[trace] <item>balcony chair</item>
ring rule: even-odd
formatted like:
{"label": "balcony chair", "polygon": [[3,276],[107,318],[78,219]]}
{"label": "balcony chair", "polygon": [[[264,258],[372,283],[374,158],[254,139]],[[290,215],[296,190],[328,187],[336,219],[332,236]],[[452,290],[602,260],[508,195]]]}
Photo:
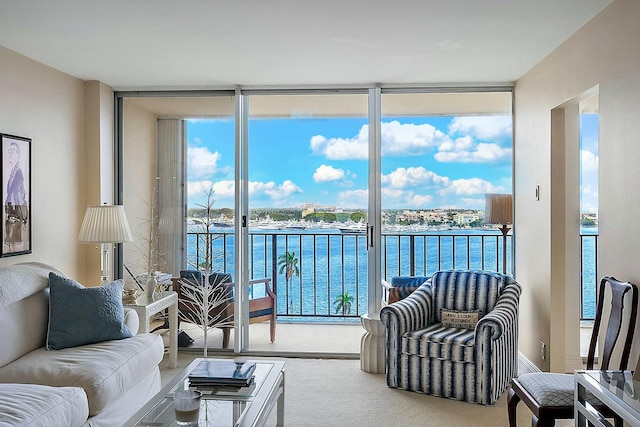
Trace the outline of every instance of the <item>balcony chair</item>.
{"label": "balcony chair", "polygon": [[383,305],[387,305],[401,300],[405,298],[421,285],[427,281],[430,277],[420,276],[396,276],[392,278],[391,283],[390,283],[382,279],[383,297]]}
{"label": "balcony chair", "polygon": [[[268,320],[270,324],[270,341],[275,342],[277,308],[276,303],[276,297],[270,286],[271,278],[249,280],[248,285],[250,289],[255,285],[263,284],[265,289],[265,296],[249,299],[249,324],[260,323]],[[220,328],[223,332],[223,348],[229,348],[230,331],[233,327],[234,309],[233,296],[235,287],[230,274],[222,273],[214,273],[209,276],[209,284],[219,284],[221,290],[225,292],[231,302],[225,305],[222,309],[218,307],[211,308],[210,316],[218,316],[225,323]],[[172,278],[173,288],[178,294],[178,302],[179,318],[195,320],[199,317],[194,312],[195,307],[187,302],[181,292],[180,280],[190,280],[191,282],[202,283],[203,277],[201,272],[196,270],[182,270],[179,278]]]}
{"label": "balcony chair", "polygon": [[487,405],[493,404],[507,388],[512,377],[517,373],[518,357],[517,345],[518,321],[518,306],[521,286],[509,276],[489,271],[449,270],[436,272],[433,276],[404,299],[382,308],[380,316],[387,333],[387,385],[391,387],[469,402]]}
{"label": "balcony chair", "polygon": [[[532,426],[554,426],[556,419],[574,419],[574,374],[539,372],[534,372],[521,375],[513,379],[507,402],[509,422],[509,427],[516,427],[516,408],[521,399],[532,412]],[[635,284],[627,282],[620,282],[612,277],[604,277],[601,281],[597,301],[596,314],[588,353],[586,369],[593,370],[594,364],[597,340],[603,314],[605,288],[609,287],[611,295],[611,310],[606,329],[603,353],[600,359],[599,369],[608,370],[613,351],[622,327],[624,312],[624,301],[626,293],[631,292],[631,306],[628,310],[628,327],[620,362],[619,369],[624,370],[627,366],[633,338],[637,314],[638,290]],[[614,418],[616,426],[623,426],[622,420],[593,396],[588,401],[609,418]]]}

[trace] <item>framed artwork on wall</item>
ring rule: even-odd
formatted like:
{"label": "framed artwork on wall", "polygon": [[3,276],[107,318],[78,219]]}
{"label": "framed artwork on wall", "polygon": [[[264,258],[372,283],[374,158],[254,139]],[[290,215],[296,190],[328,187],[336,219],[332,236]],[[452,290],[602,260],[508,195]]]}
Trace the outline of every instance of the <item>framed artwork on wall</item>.
{"label": "framed artwork on wall", "polygon": [[31,139],[7,134],[0,134],[0,161],[2,176],[2,246],[0,257],[28,254],[32,252],[31,236]]}

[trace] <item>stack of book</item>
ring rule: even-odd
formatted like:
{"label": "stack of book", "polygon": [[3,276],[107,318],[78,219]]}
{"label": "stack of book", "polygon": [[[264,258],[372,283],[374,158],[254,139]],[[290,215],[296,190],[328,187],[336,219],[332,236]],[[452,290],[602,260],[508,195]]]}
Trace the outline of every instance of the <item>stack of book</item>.
{"label": "stack of book", "polygon": [[256,366],[254,362],[238,362],[230,360],[213,360],[205,359],[199,363],[189,376],[190,385],[196,387],[236,387],[238,388],[250,386],[254,381],[254,373]]}

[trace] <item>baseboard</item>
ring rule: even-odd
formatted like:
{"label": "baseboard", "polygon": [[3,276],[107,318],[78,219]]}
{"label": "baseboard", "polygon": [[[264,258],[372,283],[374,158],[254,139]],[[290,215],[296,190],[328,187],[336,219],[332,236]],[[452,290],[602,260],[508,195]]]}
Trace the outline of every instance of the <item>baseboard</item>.
{"label": "baseboard", "polygon": [[542,372],[536,365],[520,352],[518,354],[518,375],[526,373],[538,372]]}

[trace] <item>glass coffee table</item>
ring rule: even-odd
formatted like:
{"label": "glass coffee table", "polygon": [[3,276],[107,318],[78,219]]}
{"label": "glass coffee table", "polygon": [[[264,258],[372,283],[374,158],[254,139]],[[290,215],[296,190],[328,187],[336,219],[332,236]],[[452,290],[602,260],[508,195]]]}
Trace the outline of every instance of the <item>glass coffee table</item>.
{"label": "glass coffee table", "polygon": [[[250,387],[236,388],[204,388],[199,390],[203,392],[199,417],[199,427],[251,427],[264,425],[275,405],[277,405],[277,427],[284,427],[284,393],[285,379],[284,362],[237,359],[225,359],[256,363],[254,383]],[[143,426],[152,426],[163,427],[176,426],[172,397],[173,392],[180,389],[187,389],[189,385],[188,376],[203,358],[197,358],[170,382],[126,423],[124,427]]]}

